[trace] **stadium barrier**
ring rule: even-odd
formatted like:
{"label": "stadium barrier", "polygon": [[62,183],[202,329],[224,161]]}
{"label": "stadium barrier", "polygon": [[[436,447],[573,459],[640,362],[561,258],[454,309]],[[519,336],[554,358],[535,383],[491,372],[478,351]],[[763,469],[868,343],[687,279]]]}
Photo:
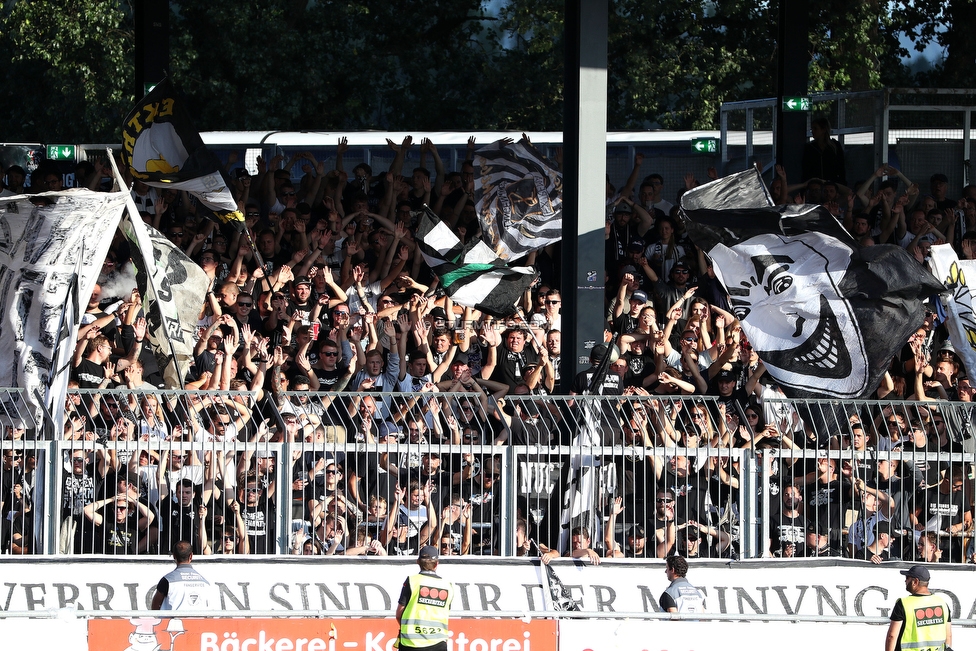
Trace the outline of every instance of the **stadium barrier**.
{"label": "stadium barrier", "polygon": [[[973,409],[964,402],[767,401],[765,405],[723,405],[714,397],[603,397],[509,396],[497,401],[487,394],[287,393],[280,404],[243,392],[73,391],[67,396],[65,412],[45,425],[31,428],[15,390],[0,396],[0,419],[7,423],[0,477],[5,493],[3,550],[9,553],[18,534],[32,553],[61,554],[105,553],[108,537],[123,537],[141,554],[165,554],[171,539],[186,538],[216,553],[280,554],[329,551],[330,542],[379,554],[373,540],[397,537],[384,552],[412,554],[421,532],[448,551],[507,556],[538,553],[531,540],[566,550],[572,529],[585,525],[595,549],[608,542],[624,550],[636,524],[651,533],[668,521],[676,525],[674,551],[684,552],[692,530],[699,530],[698,554],[749,558],[788,553],[785,543],[804,544],[808,528],[821,528],[834,551],[849,550],[852,539],[870,542],[878,519],[890,524],[892,548],[900,558],[958,563],[972,557]],[[799,485],[806,517],[784,529],[783,500],[791,485]],[[110,510],[123,504],[106,501],[129,481],[139,497],[114,529]],[[386,517],[396,504],[396,484],[404,487],[402,512]],[[51,431],[63,432],[58,440],[42,440]],[[674,500],[671,515],[658,501]]]}

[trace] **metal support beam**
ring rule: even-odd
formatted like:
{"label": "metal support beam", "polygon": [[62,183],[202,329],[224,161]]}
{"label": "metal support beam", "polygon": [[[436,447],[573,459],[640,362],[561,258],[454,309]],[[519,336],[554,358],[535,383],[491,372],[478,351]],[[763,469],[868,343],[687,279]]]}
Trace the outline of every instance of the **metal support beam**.
{"label": "metal support beam", "polygon": [[169,67],[169,0],[136,0],[134,8],[134,40],[135,80],[134,95],[137,101],[146,95],[150,87],[158,83],[167,75]]}
{"label": "metal support beam", "polygon": [[590,348],[602,340],[604,327],[604,290],[606,266],[604,256],[607,96],[608,0],[566,0],[565,11],[564,160],[563,178],[564,186],[562,260],[562,319],[561,390],[568,391],[575,374],[587,367]]}
{"label": "metal support beam", "polygon": [[806,130],[808,117],[804,112],[783,112],[783,97],[807,96],[808,87],[809,41],[806,0],[782,0],[779,11],[778,32],[778,54],[777,77],[778,100],[775,109],[777,118],[776,123],[775,153],[777,162],[785,167],[788,179],[795,182],[800,181],[801,175],[803,150],[807,140]]}

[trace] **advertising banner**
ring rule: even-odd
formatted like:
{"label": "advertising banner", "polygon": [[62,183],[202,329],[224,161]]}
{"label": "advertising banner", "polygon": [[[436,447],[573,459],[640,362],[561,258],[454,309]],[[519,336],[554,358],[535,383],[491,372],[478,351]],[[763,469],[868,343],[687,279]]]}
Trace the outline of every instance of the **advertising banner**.
{"label": "advertising banner", "polygon": [[[753,651],[764,646],[756,640],[782,641],[793,651],[822,651],[826,648],[873,649],[882,648],[888,628],[887,624],[861,624],[810,622],[752,622],[620,621],[564,620],[559,623],[559,651],[701,651],[718,647],[725,651]],[[976,649],[976,629],[953,626],[953,649]]]}
{"label": "advertising banner", "polygon": [[[129,619],[94,619],[89,622],[88,648],[93,651],[335,651],[343,649],[365,651],[392,651],[395,647],[398,628],[394,618],[336,619],[205,619],[144,617]],[[449,648],[455,651],[556,651],[556,620],[458,619],[451,621]]]}

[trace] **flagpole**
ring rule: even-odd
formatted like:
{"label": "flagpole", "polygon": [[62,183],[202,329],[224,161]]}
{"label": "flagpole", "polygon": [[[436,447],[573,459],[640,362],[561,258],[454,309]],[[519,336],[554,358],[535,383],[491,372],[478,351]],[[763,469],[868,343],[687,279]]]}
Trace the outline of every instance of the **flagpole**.
{"label": "flagpole", "polygon": [[[124,193],[126,198],[126,206],[130,220],[135,219],[141,220],[137,206],[136,206],[114,159],[113,150],[107,147],[107,158],[109,159],[116,181],[119,185],[120,191]],[[180,384],[180,390],[185,390],[184,379],[180,369],[177,357],[172,340],[169,336],[165,336],[166,341],[169,346],[173,365]],[[145,269],[147,286],[152,288],[153,293],[156,294],[157,290],[153,284],[152,275]],[[145,312],[145,303],[147,297],[141,296],[143,303],[142,307]]]}

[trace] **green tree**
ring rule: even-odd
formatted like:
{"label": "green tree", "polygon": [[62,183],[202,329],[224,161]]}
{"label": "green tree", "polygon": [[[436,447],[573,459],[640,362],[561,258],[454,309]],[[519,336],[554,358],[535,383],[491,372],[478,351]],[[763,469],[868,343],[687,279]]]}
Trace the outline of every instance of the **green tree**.
{"label": "green tree", "polygon": [[112,142],[118,139],[121,120],[131,106],[133,32],[130,13],[120,3],[101,0],[37,0],[10,3],[0,14],[0,55],[8,63],[0,74],[0,131],[26,141]]}
{"label": "green tree", "polygon": [[370,0],[342,3],[273,0],[253,5],[214,3],[207,0],[183,0],[174,3],[173,38],[173,78],[192,101],[200,129],[413,129],[470,128],[469,118],[478,116],[478,82],[498,47],[484,32],[483,23],[487,20],[479,0],[403,0],[397,4]]}

